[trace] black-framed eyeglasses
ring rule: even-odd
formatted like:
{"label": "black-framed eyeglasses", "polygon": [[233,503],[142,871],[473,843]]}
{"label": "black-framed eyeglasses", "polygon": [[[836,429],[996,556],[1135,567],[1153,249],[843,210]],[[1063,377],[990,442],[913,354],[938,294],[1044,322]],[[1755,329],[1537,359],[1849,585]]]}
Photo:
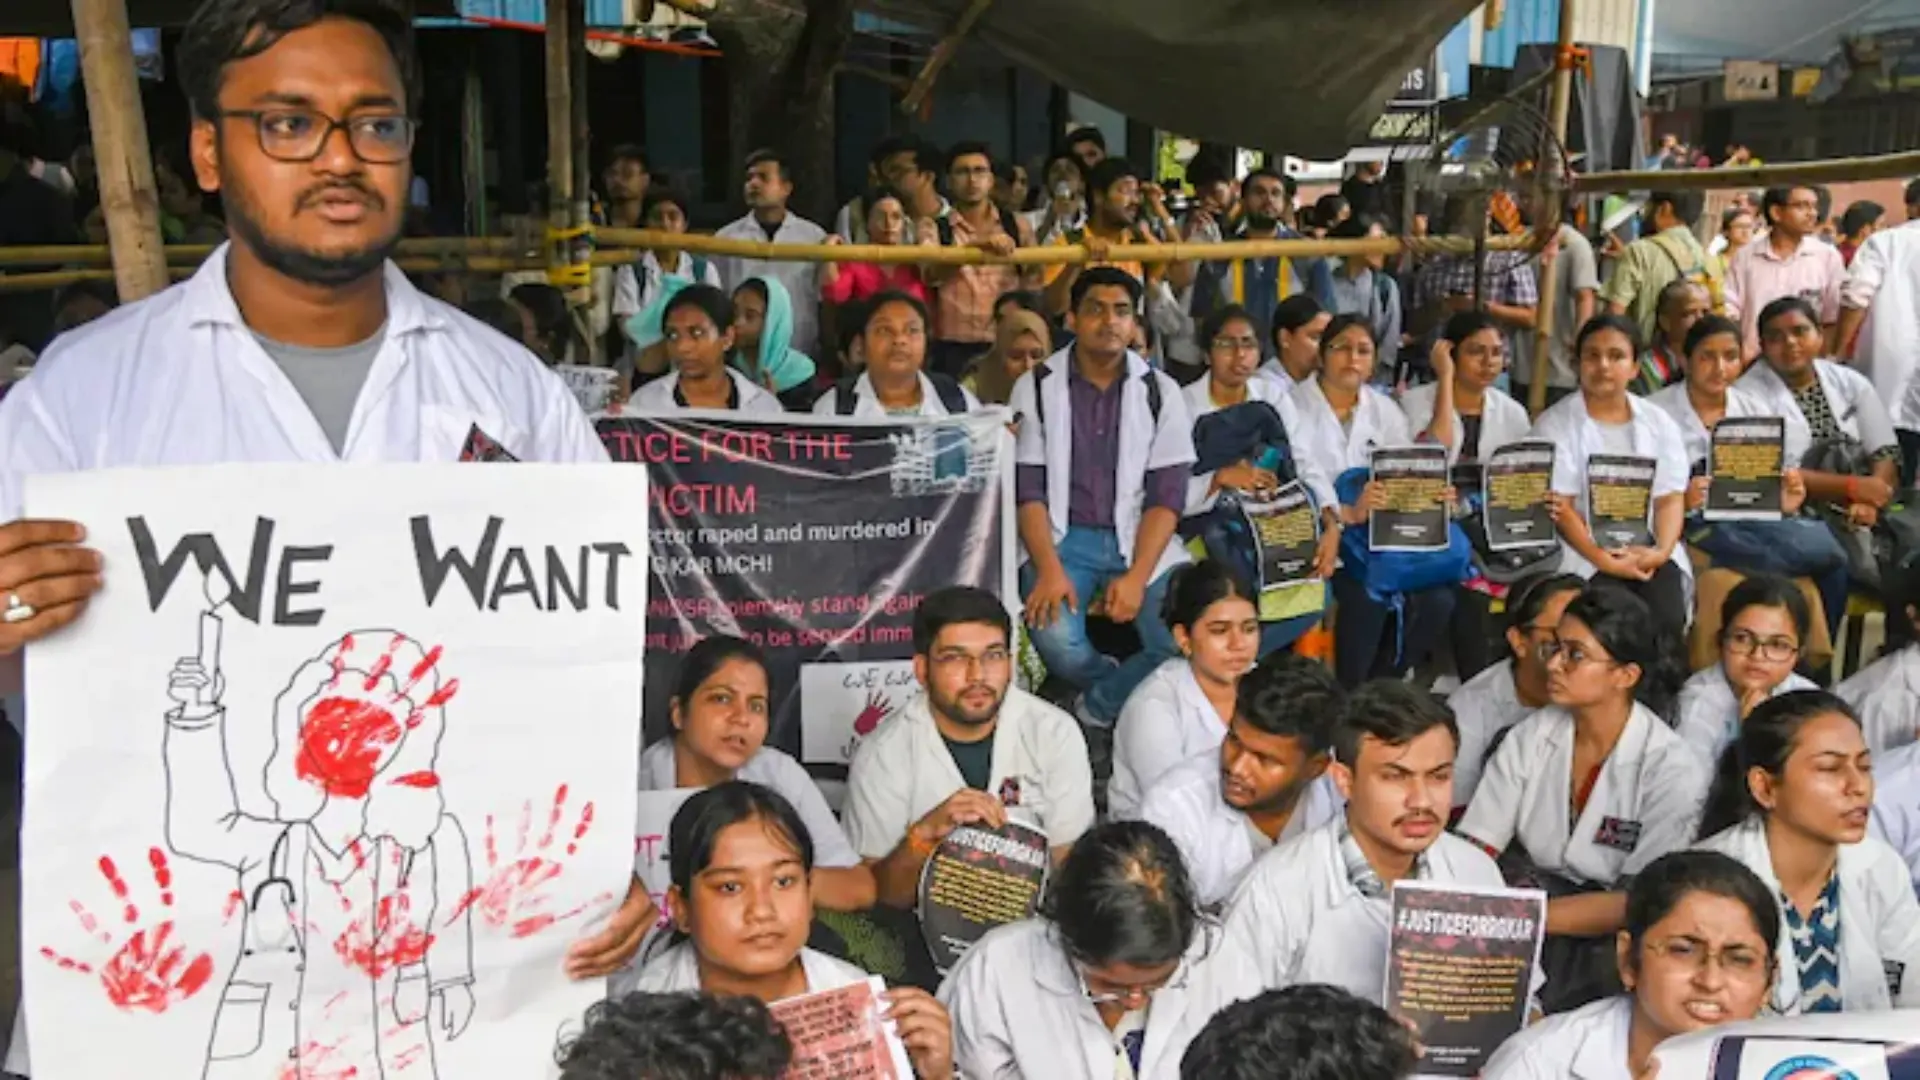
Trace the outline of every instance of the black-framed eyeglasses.
{"label": "black-framed eyeglasses", "polygon": [[1729,651],[1742,656],[1757,656],[1762,660],[1778,662],[1794,659],[1799,654],[1799,645],[1794,639],[1780,636],[1762,638],[1743,628],[1725,632],[1723,640]]}
{"label": "black-framed eyeglasses", "polygon": [[1567,670],[1571,671],[1588,663],[1602,663],[1619,667],[1619,662],[1610,657],[1591,654],[1581,644],[1556,638],[1536,645],[1536,655],[1543,664],[1551,665],[1556,658],[1560,659]]}
{"label": "black-framed eyeglasses", "polygon": [[406,115],[382,114],[354,116],[341,121],[311,108],[279,108],[259,110],[222,110],[220,118],[251,120],[262,152],[274,160],[291,163],[307,163],[319,157],[336,129],[346,131],[351,151],[365,164],[395,164],[409,159],[419,124]]}

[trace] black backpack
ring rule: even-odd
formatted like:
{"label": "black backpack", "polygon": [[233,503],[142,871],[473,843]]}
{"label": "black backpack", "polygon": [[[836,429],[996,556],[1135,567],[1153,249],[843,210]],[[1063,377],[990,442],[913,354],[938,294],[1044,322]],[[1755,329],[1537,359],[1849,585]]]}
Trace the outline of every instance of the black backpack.
{"label": "black backpack", "polygon": [[[938,397],[950,415],[961,415],[970,411],[964,390],[957,381],[946,375],[934,372],[924,372],[926,378],[931,382]],[[835,414],[842,416],[854,415],[858,402],[856,388],[858,375],[840,379],[835,386]]]}

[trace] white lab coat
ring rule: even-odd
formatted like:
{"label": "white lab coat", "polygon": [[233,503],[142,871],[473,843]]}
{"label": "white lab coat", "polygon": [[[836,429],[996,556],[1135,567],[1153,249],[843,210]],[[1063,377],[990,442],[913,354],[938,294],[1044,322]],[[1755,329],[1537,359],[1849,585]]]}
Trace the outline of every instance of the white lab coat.
{"label": "white lab coat", "polygon": [[[626,411],[685,412],[691,407],[682,405],[675,398],[680,377],[678,372],[670,372],[662,377],[648,382],[633,394]],[[728,367],[724,371],[733,384],[737,402],[736,412],[748,415],[779,415],[785,411],[779,399],[735,369]]]}
{"label": "white lab coat", "polygon": [[[818,332],[818,314],[820,303],[819,264],[806,262],[780,262],[726,255],[718,259],[721,277],[727,289],[733,290],[752,277],[775,277],[787,288],[792,300],[793,330],[790,347],[799,352],[814,356]],[[816,224],[789,211],[770,241],[776,244],[819,244],[828,234]],[[768,234],[750,212],[715,233],[718,238],[763,243],[769,242]]]}
{"label": "white lab coat", "polygon": [[[1126,355],[1126,384],[1122,391],[1118,461],[1116,470],[1114,524],[1119,550],[1131,560],[1144,509],[1145,477],[1150,470],[1177,466],[1190,468],[1195,461],[1191,422],[1178,384],[1131,351]],[[1074,361],[1071,346],[1054,354],[1039,367],[1022,375],[1011,390],[1010,409],[1020,420],[1016,440],[1016,464],[1046,467],[1046,501],[1053,540],[1057,545],[1067,534],[1073,457],[1069,382]],[[1183,544],[1172,539],[1160,555],[1150,579],[1154,580],[1190,559]],[[1159,381],[1162,409],[1155,425],[1145,387],[1148,379]],[[1036,401],[1036,386],[1045,399],[1044,425]],[[1041,369],[1048,371],[1044,381],[1036,381]]]}
{"label": "white lab coat", "polygon": [[[1741,720],[1738,698],[1725,675],[1723,664],[1717,663],[1696,673],[1683,685],[1678,697],[1675,731],[1700,754],[1703,765],[1711,777],[1724,751],[1738,736]],[[1770,697],[1801,690],[1818,689],[1817,685],[1796,673],[1789,672],[1786,678],[1770,692]]]}
{"label": "white lab coat", "polygon": [[[628,973],[627,981],[617,977],[609,986],[609,997],[616,999],[632,992],[657,993],[697,993],[701,991],[697,955],[691,940],[676,943],[646,963],[636,974]],[[799,955],[809,994],[865,983],[870,977],[869,973],[851,964],[808,948],[803,948]],[[619,984],[630,980],[630,985]]]}
{"label": "white lab coat", "polygon": [[[1280,417],[1291,447],[1297,445],[1301,421],[1289,389],[1283,390],[1277,382],[1256,373],[1247,383],[1248,399],[1270,404]],[[1334,505],[1331,479],[1309,459],[1290,453],[1295,474],[1319,506]],[[1200,418],[1222,410],[1211,398],[1211,375],[1207,374],[1183,389],[1191,419],[1197,429]],[[1209,493],[1215,473],[1210,471],[1196,476],[1190,481],[1186,512],[1190,516],[1212,510],[1217,500],[1217,493]]]}
{"label": "white lab coat", "polygon": [[[1340,824],[1336,819],[1277,846],[1257,860],[1230,901],[1224,920],[1223,961],[1208,970],[1205,1000],[1213,1010],[1268,990],[1306,983],[1331,983],[1369,1001],[1384,1001],[1390,931],[1390,900],[1364,897],[1350,881],[1338,840]],[[1430,883],[1500,888],[1506,885],[1493,859],[1461,838],[1443,831],[1425,854]]]}
{"label": "white lab coat", "polygon": [[[793,757],[771,746],[763,746],[736,772],[734,779],[760,784],[779,793],[791,803],[806,826],[814,846],[816,866],[833,869],[859,866],[862,862],[815,781]],[[659,791],[677,788],[674,740],[666,737],[648,746],[641,754],[638,791]]]}
{"label": "white lab coat", "polygon": [[1226,903],[1256,860],[1276,845],[1329,823],[1346,806],[1331,778],[1323,775],[1303,792],[1293,814],[1275,841],[1267,841],[1244,812],[1229,805],[1223,799],[1221,754],[1217,748],[1196,754],[1161,775],[1146,796],[1138,817],[1166,831],[1180,849],[1201,904],[1212,907]]}
{"label": "white lab coat", "polygon": [[1900,428],[1920,429],[1920,400],[1911,391],[1915,362],[1914,343],[1920,340],[1920,222],[1913,222],[1875,233],[1856,253],[1841,295],[1845,306],[1867,310],[1869,315],[1860,333],[1855,364],[1872,382],[1877,398],[1892,412],[1891,421]]}
{"label": "white lab coat", "polygon": [[[1484,392],[1477,460],[1484,462],[1492,450],[1526,438],[1533,424],[1526,408],[1499,388],[1489,388]],[[1409,388],[1400,396],[1400,405],[1405,414],[1409,428],[1416,433],[1430,429],[1437,405],[1438,383],[1427,383]],[[1450,463],[1460,459],[1464,429],[1458,411],[1454,415],[1453,436],[1447,446]]]}
{"label": "white lab coat", "polygon": [[1255,379],[1265,379],[1277,393],[1283,396],[1290,396],[1298,384],[1280,363],[1278,359],[1268,359],[1257,369],[1255,375]]}
{"label": "white lab coat", "polygon": [[[1846,435],[1858,440],[1869,453],[1897,443],[1886,402],[1877,395],[1875,384],[1859,372],[1830,360],[1814,360],[1815,374],[1839,429]],[[1791,390],[1763,358],[1751,365],[1735,386],[1760,399],[1764,415],[1779,415],[1785,418],[1789,441],[1801,440],[1803,446],[1811,441],[1810,428]]]}
{"label": "white lab coat", "polygon": [[707,260],[696,282],[695,258],[690,254],[682,251],[674,268],[668,271],[661,266],[656,251],[646,251],[637,266],[619,266],[615,271],[610,311],[618,324],[623,325],[628,318],[643,311],[653,299],[659,296],[663,279],[670,274],[698,284],[706,284],[718,288],[722,285],[717,262]]}
{"label": "white lab coat", "polygon": [[1148,794],[1159,777],[1198,752],[1218,749],[1228,726],[1205,696],[1187,658],[1178,657],[1162,664],[1135,688],[1125,702],[1116,724],[1113,752],[1113,770],[1109,788],[1110,816],[1118,820],[1137,819]]}
{"label": "white lab coat", "polygon": [[[1840,845],[1836,872],[1840,878],[1839,969],[1842,1008],[1849,1013],[1920,1007],[1920,901],[1916,899],[1907,867],[1898,852],[1882,841],[1868,837],[1858,843]],[[1775,873],[1762,817],[1756,815],[1699,843],[1701,849],[1725,853],[1751,869],[1777,897],[1782,887]],[[1783,908],[1777,952],[1779,970],[1772,1005],[1782,1013],[1797,1014],[1801,986],[1791,933]]]}
{"label": "white lab coat", "polygon": [[[1054,847],[1069,846],[1093,825],[1092,773],[1083,733],[1071,716],[1027,692],[1010,686],[997,721],[988,791],[1008,806],[1010,817],[1043,830]],[[879,860],[895,850],[911,826],[965,785],[921,695],[867,737],[856,750],[850,768],[844,824],[852,844],[863,859]]]}
{"label": "white lab coat", "polygon": [[1510,658],[1492,665],[1458,688],[1446,699],[1459,729],[1459,745],[1454,765],[1453,802],[1455,810],[1462,810],[1471,802],[1495,739],[1527,717],[1534,710],[1518,699],[1514,673],[1514,661]]}
{"label": "white lab coat", "polygon": [[1912,743],[1879,756],[1874,760],[1875,796],[1872,814],[1872,834],[1887,843],[1900,853],[1908,865],[1916,891],[1920,893],[1920,743]]}
{"label": "white lab coat", "polygon": [[336,452],[305,402],[247,328],[226,284],[227,250],[223,245],[189,280],[64,335],[48,348],[32,376],[0,400],[0,522],[22,515],[21,481],[27,474],[116,467],[255,462],[453,462],[476,430],[523,461],[604,462],[607,454],[567,386],[528,351],[456,309],[419,292],[391,262],[384,273],[389,308],[386,334],[356,405],[342,452]]}
{"label": "white lab coat", "polygon": [[1629,1042],[1634,1005],[1631,995],[1619,995],[1596,1001],[1573,1011],[1557,1014],[1522,1029],[1498,1048],[1481,1073],[1481,1080],[1634,1080],[1629,1070]]}
{"label": "white lab coat", "polygon": [[1492,758],[1457,831],[1492,851],[1505,851],[1517,840],[1537,867],[1575,882],[1612,890],[1661,855],[1688,847],[1693,838],[1710,778],[1696,754],[1653,712],[1636,702],[1625,729],[1607,761],[1577,822],[1570,822],[1575,721],[1565,709],[1549,705],[1515,726]]}
{"label": "white lab coat", "polygon": [[1293,448],[1296,458],[1310,458],[1318,469],[1334,480],[1351,468],[1370,468],[1373,450],[1411,445],[1416,434],[1403,410],[1391,397],[1370,386],[1363,387],[1349,427],[1344,428],[1324,395],[1317,378],[1310,378],[1295,387],[1291,396],[1301,418],[1300,437]]}
{"label": "white lab coat", "polygon": [[[1577,513],[1584,519],[1588,516],[1587,468],[1590,456],[1606,453],[1598,424],[1590,417],[1583,394],[1575,391],[1541,414],[1530,437],[1556,445],[1551,487],[1554,493],[1574,498]],[[1680,429],[1666,411],[1637,396],[1628,395],[1632,417],[1630,427],[1633,455],[1657,461],[1652,491],[1653,501],[1668,495],[1684,495],[1689,478],[1690,463]],[[1591,578],[1597,569],[1569,544],[1562,544],[1561,571]],[[1690,581],[1693,572],[1685,543],[1677,543],[1670,559]],[[1649,529],[1654,515],[1650,504]]]}
{"label": "white lab coat", "polygon": [[[983,1080],[1113,1080],[1117,1045],[1094,1005],[1087,1001],[1082,981],[1052,923],[1036,917],[996,928],[979,940],[948,975],[936,995],[951,1013],[956,1073]],[[1179,1080],[1181,1058],[1212,1012],[1197,1009],[1191,986],[1219,956],[1216,929],[1203,923],[1169,986],[1151,995],[1138,1080]]]}
{"label": "white lab coat", "polygon": [[[859,375],[854,384],[855,405],[852,416],[862,418],[887,418],[890,414],[875,395],[869,374],[864,372]],[[916,415],[921,417],[943,418],[951,415],[932,382],[924,372],[919,375],[921,391],[921,401]],[[830,390],[815,400],[812,411],[815,415],[831,417],[837,415],[837,392]],[[978,410],[982,407],[973,393],[961,387],[969,412]]]}
{"label": "white lab coat", "polygon": [[[1706,462],[1710,456],[1712,435],[1688,397],[1686,382],[1680,381],[1647,396],[1647,401],[1660,407],[1674,421],[1682,436],[1690,472],[1694,465]],[[1737,384],[1727,388],[1725,418],[1762,417],[1780,415],[1751,391]],[[1790,422],[1786,424],[1783,459],[1785,468],[1796,468],[1810,448],[1808,430],[1804,423],[1796,426]]]}
{"label": "white lab coat", "polygon": [[1860,719],[1868,746],[1876,755],[1920,740],[1920,648],[1908,646],[1887,654],[1840,683],[1833,691],[1851,706]]}

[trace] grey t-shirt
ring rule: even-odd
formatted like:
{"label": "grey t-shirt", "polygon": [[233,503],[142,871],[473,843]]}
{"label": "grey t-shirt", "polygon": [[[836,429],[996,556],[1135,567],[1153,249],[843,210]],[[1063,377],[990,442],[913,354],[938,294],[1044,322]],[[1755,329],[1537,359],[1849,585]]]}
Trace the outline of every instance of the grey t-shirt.
{"label": "grey t-shirt", "polygon": [[[1556,282],[1556,304],[1549,373],[1549,386],[1560,389],[1577,388],[1577,358],[1574,354],[1574,342],[1579,329],[1575,294],[1579,291],[1600,289],[1596,256],[1589,240],[1575,228],[1563,225],[1559,233],[1560,249],[1553,265]],[[1520,385],[1529,385],[1532,377],[1536,339],[1531,330],[1515,335],[1515,356],[1514,381]],[[1596,311],[1603,310],[1596,300]]]}
{"label": "grey t-shirt", "polygon": [[256,339],[268,355],[286,376],[315,417],[336,453],[342,452],[355,406],[386,335],[384,323],[373,335],[361,342],[338,348],[313,348],[278,342],[257,334]]}

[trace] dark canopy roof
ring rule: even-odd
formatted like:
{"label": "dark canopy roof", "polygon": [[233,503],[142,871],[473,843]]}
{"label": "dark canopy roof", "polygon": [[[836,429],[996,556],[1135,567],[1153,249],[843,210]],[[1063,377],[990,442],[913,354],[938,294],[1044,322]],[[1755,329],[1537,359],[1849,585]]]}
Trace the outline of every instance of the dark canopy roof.
{"label": "dark canopy roof", "polygon": [[[73,35],[72,9],[71,0],[0,0],[0,36],[69,37]],[[127,0],[131,25],[135,27],[171,27],[184,25],[200,0]],[[412,0],[417,14],[424,16],[456,15],[455,0]]]}

